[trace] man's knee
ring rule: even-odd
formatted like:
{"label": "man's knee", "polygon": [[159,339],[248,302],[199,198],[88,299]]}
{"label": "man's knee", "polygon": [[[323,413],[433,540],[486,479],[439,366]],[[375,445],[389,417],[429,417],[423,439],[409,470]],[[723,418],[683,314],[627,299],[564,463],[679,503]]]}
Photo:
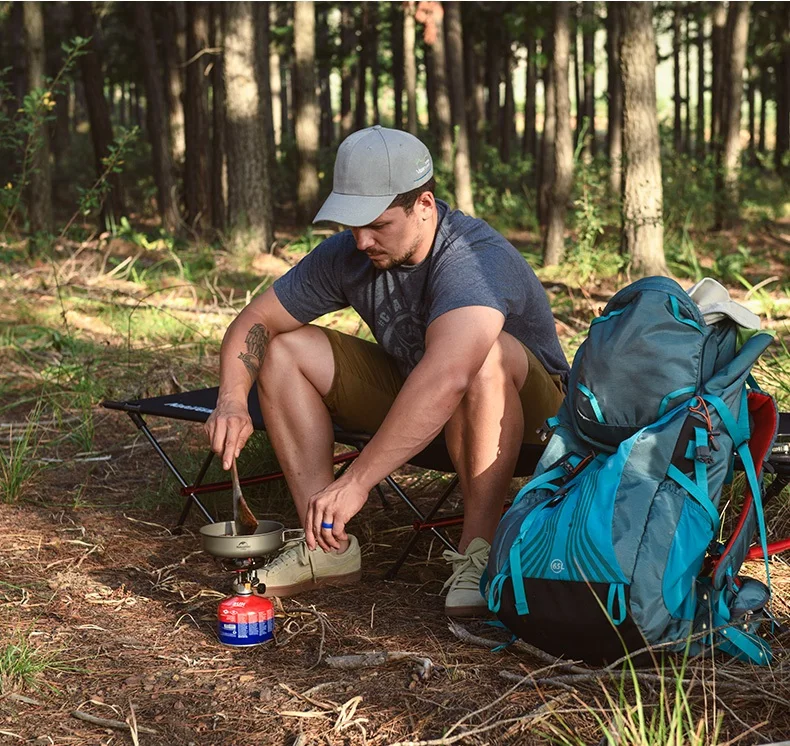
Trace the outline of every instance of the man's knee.
{"label": "man's knee", "polygon": [[476,397],[481,394],[489,394],[500,391],[504,392],[506,388],[514,387],[516,391],[520,390],[529,373],[529,362],[522,344],[507,332],[501,332],[472,382],[466,396]]}
{"label": "man's knee", "polygon": [[290,381],[292,376],[302,375],[308,379],[323,396],[330,388],[334,372],[334,363],[331,346],[324,333],[314,326],[306,325],[293,331],[279,334],[271,339],[258,375],[258,382],[265,392],[276,381]]}

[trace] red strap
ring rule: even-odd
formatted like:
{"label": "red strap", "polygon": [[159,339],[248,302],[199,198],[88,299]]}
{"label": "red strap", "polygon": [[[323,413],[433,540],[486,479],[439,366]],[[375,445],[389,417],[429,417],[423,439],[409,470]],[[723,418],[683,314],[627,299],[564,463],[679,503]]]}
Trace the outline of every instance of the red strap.
{"label": "red strap", "polygon": [[[752,421],[752,432],[748,442],[748,446],[759,479],[762,472],[763,464],[767,456],[775,437],[778,423],[778,414],[773,398],[769,395],[759,391],[749,391],[747,400],[749,414]],[[714,574],[714,585],[716,567],[723,562],[735,544],[745,524],[753,503],[753,495],[747,483],[745,490],[745,495],[742,509],[736,527],[730,537],[721,555],[713,560]]]}

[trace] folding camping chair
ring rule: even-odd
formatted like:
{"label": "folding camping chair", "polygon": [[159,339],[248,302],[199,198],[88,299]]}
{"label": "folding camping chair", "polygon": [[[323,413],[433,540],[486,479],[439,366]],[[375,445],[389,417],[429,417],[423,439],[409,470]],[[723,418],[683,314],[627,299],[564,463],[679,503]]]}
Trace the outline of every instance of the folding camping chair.
{"label": "folding camping chair", "polygon": [[[191,485],[182,474],[146,424],[145,416],[161,417],[202,423],[206,421],[216,405],[218,387],[150,398],[102,402],[105,408],[126,412],[179,483],[185,500],[176,528],[182,527],[193,504],[210,524],[217,521],[198,496],[202,494],[229,490],[233,487],[229,481],[202,484],[215,454],[209,449]],[[413,526],[414,532],[385,577],[392,580],[413,550],[423,532],[430,532],[449,549],[457,551],[457,547],[448,536],[445,528],[462,522],[461,515],[437,520],[437,514],[458,484],[458,478],[455,474],[427,513],[423,513],[392,474],[385,477],[385,482],[416,516]],[[443,441],[440,436],[421,452],[409,460],[409,464],[420,468],[449,473],[456,472]],[[349,432],[335,426],[335,442],[352,447],[354,451],[335,456],[334,461],[344,470],[372,437],[371,433]],[[530,476],[543,450],[543,446],[524,444],[521,449],[514,476]],[[265,431],[257,395],[257,388],[253,386],[248,398],[248,408],[255,431]],[[282,471],[241,478],[242,487],[257,484],[283,477]],[[384,495],[379,484],[379,495]]]}

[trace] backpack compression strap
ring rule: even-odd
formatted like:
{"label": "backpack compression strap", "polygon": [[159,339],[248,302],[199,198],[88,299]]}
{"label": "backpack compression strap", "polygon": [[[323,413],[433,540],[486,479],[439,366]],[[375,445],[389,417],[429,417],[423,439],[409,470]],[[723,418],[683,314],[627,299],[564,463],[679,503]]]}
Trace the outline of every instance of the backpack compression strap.
{"label": "backpack compression strap", "polygon": [[[775,436],[778,419],[775,403],[769,395],[758,391],[750,391],[748,395],[748,409],[753,425],[752,433],[747,446],[759,479],[762,472],[762,466],[769,452]],[[736,526],[720,556],[714,560],[713,581],[714,587],[719,588],[725,584],[728,571],[734,564],[739,566],[744,557],[738,557],[737,554],[745,554],[746,547],[741,547],[741,553],[734,550],[748,539],[742,538],[742,534],[754,505],[754,499],[751,484],[747,482],[742,509]]]}

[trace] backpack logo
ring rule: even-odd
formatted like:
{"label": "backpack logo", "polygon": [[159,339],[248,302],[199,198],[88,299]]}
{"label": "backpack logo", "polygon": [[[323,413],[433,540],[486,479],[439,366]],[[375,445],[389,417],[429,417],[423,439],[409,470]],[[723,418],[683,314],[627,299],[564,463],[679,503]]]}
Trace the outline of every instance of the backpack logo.
{"label": "backpack logo", "polygon": [[550,564],[550,569],[555,573],[559,574],[565,569],[564,564],[561,559],[553,559]]}

